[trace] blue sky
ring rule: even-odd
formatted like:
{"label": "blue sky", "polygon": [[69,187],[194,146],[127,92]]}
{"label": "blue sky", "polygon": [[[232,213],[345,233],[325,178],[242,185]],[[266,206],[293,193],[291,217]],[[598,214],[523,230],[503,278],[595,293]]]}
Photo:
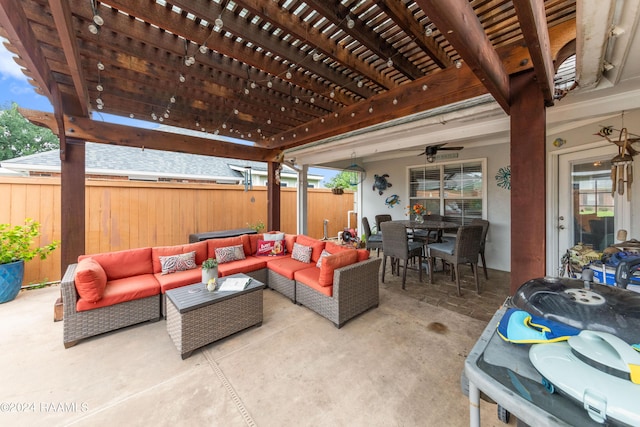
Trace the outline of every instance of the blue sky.
{"label": "blue sky", "polygon": [[[53,107],[47,98],[36,93],[33,86],[28,83],[27,78],[13,59],[13,55],[5,48],[3,44],[5,40],[0,37],[0,72],[0,106],[5,107],[10,106],[12,102],[16,102],[20,107],[35,110],[49,112],[53,112]],[[121,117],[104,114],[100,114],[103,120],[110,122],[148,128],[152,128],[156,127],[156,123],[133,120],[127,117]],[[309,168],[310,174],[324,175],[326,181],[338,172],[332,170],[317,168]]]}

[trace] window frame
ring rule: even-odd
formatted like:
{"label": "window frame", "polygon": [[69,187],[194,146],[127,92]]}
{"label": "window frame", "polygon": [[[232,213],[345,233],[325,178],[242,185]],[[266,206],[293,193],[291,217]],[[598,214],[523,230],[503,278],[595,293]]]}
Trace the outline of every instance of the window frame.
{"label": "window frame", "polygon": [[[453,219],[456,223],[457,217],[445,216],[445,200],[446,202],[444,183],[444,168],[456,165],[462,166],[480,163],[482,178],[482,193],[481,197],[468,197],[470,196],[455,197],[455,199],[470,200],[482,200],[481,219],[487,219],[488,203],[488,195],[487,191],[488,185],[487,158],[470,159],[431,163],[417,164],[407,166],[405,175],[406,183],[406,198],[405,211],[407,206],[417,202],[424,203],[427,199],[419,197],[411,197],[411,172],[417,169],[419,170],[438,169],[440,178],[439,196],[437,200],[439,201],[439,212],[432,212],[432,213],[441,215],[449,220]],[[467,223],[472,219],[477,217],[466,217],[463,215],[461,220]]]}

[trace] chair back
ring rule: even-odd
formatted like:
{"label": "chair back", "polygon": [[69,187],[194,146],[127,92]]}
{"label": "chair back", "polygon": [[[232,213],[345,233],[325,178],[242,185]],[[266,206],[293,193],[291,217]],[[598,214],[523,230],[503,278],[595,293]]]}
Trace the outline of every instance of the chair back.
{"label": "chair back", "polygon": [[485,243],[488,230],[490,224],[488,220],[480,219],[473,219],[470,223],[469,225],[476,226],[482,226],[483,229],[481,239],[481,250],[484,250],[485,246]]}
{"label": "chair back", "polygon": [[470,263],[477,264],[478,258],[480,252],[483,232],[483,227],[478,225],[459,226],[457,233],[455,249],[453,255],[457,259],[458,263]]}
{"label": "chair back", "polygon": [[391,215],[389,214],[380,214],[375,216],[376,225],[378,232],[382,231],[381,224],[382,222],[391,221],[392,219]]}
{"label": "chair back", "polygon": [[362,220],[362,224],[365,237],[367,241],[368,241],[372,233],[371,234],[371,230],[369,222],[367,217],[363,217]]}
{"label": "chair back", "polygon": [[406,228],[403,224],[399,224],[386,221],[381,223],[382,231],[382,247],[385,257],[389,256],[403,259],[407,259],[409,256],[408,239]]}
{"label": "chair back", "polygon": [[427,214],[423,215],[424,220],[431,221],[443,221],[443,219],[442,215],[438,214]]}

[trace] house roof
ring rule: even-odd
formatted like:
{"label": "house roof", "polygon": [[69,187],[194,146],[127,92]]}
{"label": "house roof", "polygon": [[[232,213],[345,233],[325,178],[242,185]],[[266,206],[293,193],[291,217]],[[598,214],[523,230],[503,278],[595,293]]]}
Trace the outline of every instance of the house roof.
{"label": "house roof", "polygon": [[[86,143],[85,160],[87,174],[102,175],[123,175],[142,179],[161,178],[228,181],[240,183],[244,182],[243,173],[236,169],[248,167],[256,171],[266,171],[268,167],[265,163],[175,152],[93,143]],[[58,149],[3,161],[1,163],[2,169],[18,171],[60,172],[60,158]],[[309,174],[308,179],[321,181],[322,176]],[[283,172],[294,173],[286,164]]]}

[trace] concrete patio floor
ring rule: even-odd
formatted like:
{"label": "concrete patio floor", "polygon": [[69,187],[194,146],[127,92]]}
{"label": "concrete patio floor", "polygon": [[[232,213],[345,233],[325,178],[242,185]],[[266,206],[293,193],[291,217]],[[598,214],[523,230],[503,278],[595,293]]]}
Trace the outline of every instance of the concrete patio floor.
{"label": "concrete patio floor", "polygon": [[[469,402],[460,389],[460,377],[465,359],[490,317],[507,295],[509,273],[490,271],[491,281],[480,280],[484,291],[477,297],[471,276],[466,272],[462,298],[456,296],[455,285],[443,273],[435,274],[436,284],[418,283],[416,272],[408,272],[407,291],[401,291],[400,278],[387,274],[380,290],[380,306],[356,318],[338,330],[327,320],[271,290],[264,291],[264,321],[261,327],[254,327],[196,351],[184,362],[167,334],[165,320],[137,325],[83,341],[66,351],[62,343],[62,322],[53,322],[53,303],[59,295],[59,286],[21,292],[14,301],[0,305],[0,373],[3,381],[0,396],[0,424],[10,426],[105,425],[322,426],[464,426],[469,424]],[[482,402],[482,425],[499,427],[495,405]]]}

